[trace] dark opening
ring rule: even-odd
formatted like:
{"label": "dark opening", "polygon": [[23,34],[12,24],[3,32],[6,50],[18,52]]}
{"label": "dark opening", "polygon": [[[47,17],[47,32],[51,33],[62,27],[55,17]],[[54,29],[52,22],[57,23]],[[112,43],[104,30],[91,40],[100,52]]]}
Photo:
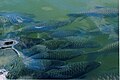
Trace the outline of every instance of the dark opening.
{"label": "dark opening", "polygon": [[5,42],[4,46],[5,45],[9,45],[13,44],[13,41],[9,41],[11,42]]}

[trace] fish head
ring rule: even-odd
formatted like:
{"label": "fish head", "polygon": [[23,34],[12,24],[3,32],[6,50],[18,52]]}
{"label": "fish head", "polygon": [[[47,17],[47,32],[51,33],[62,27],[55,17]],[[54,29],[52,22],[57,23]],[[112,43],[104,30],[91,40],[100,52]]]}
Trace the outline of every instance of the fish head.
{"label": "fish head", "polygon": [[101,64],[101,62],[97,62],[93,61],[94,62],[88,62],[86,66],[85,70],[88,72],[99,67]]}

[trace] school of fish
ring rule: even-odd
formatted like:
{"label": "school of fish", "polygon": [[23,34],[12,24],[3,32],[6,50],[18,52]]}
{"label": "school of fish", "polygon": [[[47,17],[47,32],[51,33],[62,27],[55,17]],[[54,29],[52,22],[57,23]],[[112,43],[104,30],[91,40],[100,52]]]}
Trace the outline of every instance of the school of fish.
{"label": "school of fish", "polygon": [[[27,78],[27,77],[21,77],[24,76],[28,76],[28,78],[29,79],[86,79],[88,78],[87,74],[95,70],[104,64],[100,61],[95,60],[100,56],[109,55],[113,54],[118,55],[118,50],[119,44],[118,37],[119,27],[108,22],[105,19],[110,17],[114,18],[118,17],[118,9],[114,8],[96,7],[95,9],[87,11],[82,11],[74,13],[66,14],[69,18],[68,20],[62,21],[53,20],[46,22],[38,20],[35,20],[35,16],[30,14],[21,13],[7,12],[0,12],[0,28],[9,30],[15,26],[16,27],[20,27],[19,29],[15,29],[15,30],[2,33],[1,32],[0,38],[1,36],[0,43],[0,51],[1,49],[0,56],[6,57],[7,55],[11,56],[9,61],[10,63],[8,64],[0,65],[0,70],[4,69],[4,72],[0,72],[0,76],[3,75],[5,76],[2,78],[12,79],[16,79]],[[75,29],[62,29],[66,26],[75,22],[78,18],[82,18],[83,19],[79,21],[81,21],[87,18],[91,19],[96,26],[96,27],[97,28],[88,30],[78,25],[81,28]],[[99,74],[98,75],[97,77],[91,78],[91,80],[118,80],[118,73],[107,73],[106,71],[103,75]],[[97,39],[98,36],[106,36],[106,41],[110,41],[106,44],[105,44],[98,40]],[[12,58],[13,54],[9,53],[4,54],[1,52],[5,50],[12,50],[14,51],[16,56]],[[82,56],[87,56],[85,60],[75,61],[71,61],[71,60]],[[28,37],[32,35],[34,36],[32,37]],[[88,52],[87,49],[91,49]],[[35,38],[33,37],[36,36]]]}

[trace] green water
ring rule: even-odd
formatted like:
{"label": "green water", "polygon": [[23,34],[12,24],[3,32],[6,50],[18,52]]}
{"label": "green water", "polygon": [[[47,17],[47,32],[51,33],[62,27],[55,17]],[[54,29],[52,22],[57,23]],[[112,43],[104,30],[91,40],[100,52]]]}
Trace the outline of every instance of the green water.
{"label": "green water", "polygon": [[[118,0],[0,0],[0,11],[10,12],[14,12],[25,13],[32,14],[37,17],[34,18],[37,20],[45,21],[44,20],[66,20],[69,18],[65,15],[70,13],[79,12],[81,10],[85,10],[94,9],[96,5],[97,6],[111,7],[118,8]],[[96,61],[99,61],[103,64],[100,67],[90,73],[89,74],[89,75],[93,75],[100,72],[105,71],[112,70],[110,69],[114,68],[118,69],[118,55],[113,53],[114,54],[112,54],[105,56],[101,55],[103,56],[98,57]],[[95,24],[88,18],[82,21],[78,21],[80,20],[78,19],[74,22],[73,23],[61,28],[62,29],[76,29],[77,27],[81,27],[89,30],[95,28]],[[99,36],[95,38],[99,43],[99,40],[101,44],[105,45],[111,42],[107,40],[105,35],[103,36]],[[73,62],[76,61],[84,61],[86,58],[86,56],[81,56],[71,60],[69,60]],[[29,35],[29,37],[36,38],[36,34],[31,34],[33,35]],[[89,49],[85,51],[91,51]],[[113,22],[110,20],[109,20],[109,21]],[[92,50],[94,50],[93,48]],[[97,50],[96,48],[95,50]]]}
{"label": "green water", "polygon": [[114,0],[116,1],[112,0],[107,1],[101,0],[91,0],[93,1],[85,0],[63,0],[65,1],[61,0],[10,0],[12,1],[4,0],[0,0],[0,10],[3,11],[5,11],[20,12],[33,14],[38,17],[35,17],[41,20],[46,19],[62,19],[66,18],[66,13],[74,12],[76,11],[78,12],[79,10],[90,9],[95,7],[96,6],[114,7],[118,7],[118,0]]}

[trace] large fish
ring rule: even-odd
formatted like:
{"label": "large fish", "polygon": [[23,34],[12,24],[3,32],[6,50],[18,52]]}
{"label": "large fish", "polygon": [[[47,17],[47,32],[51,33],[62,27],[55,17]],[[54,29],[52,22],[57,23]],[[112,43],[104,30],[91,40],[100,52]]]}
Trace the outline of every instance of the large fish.
{"label": "large fish", "polygon": [[83,36],[86,32],[83,30],[57,30],[55,31],[51,34],[50,35],[51,37],[58,38],[62,38],[72,36]]}
{"label": "large fish", "polygon": [[[27,49],[22,49],[21,51],[24,55],[25,56],[33,58],[31,57],[34,56],[39,53],[40,55],[41,53],[41,57],[44,53],[44,55],[47,54],[48,48],[46,46],[42,45],[36,45],[32,47]],[[17,49],[19,50],[18,47]]]}
{"label": "large fish", "polygon": [[16,79],[23,75],[32,74],[34,70],[35,71],[45,71],[51,69],[55,69],[64,64],[66,64],[66,62],[57,60],[41,59],[32,59],[30,55],[30,57],[25,55],[25,54],[19,51],[19,55],[20,53],[19,57],[17,53],[16,55],[16,52],[11,49],[7,50],[9,49],[5,49],[3,50],[2,48],[0,55],[0,60],[4,62],[1,62],[0,64],[0,68],[3,68],[7,70],[8,71],[9,71],[8,77],[6,78],[11,79]]}
{"label": "large fish", "polygon": [[94,34],[99,35],[107,35],[108,36],[108,40],[117,41],[118,41],[118,31],[119,33],[118,25],[114,25],[110,23],[108,23],[105,19],[104,17],[101,21],[101,19],[97,19],[94,17],[89,18],[94,22],[97,28],[94,30],[87,33],[88,35],[90,33],[92,35],[96,35]]}
{"label": "large fish", "polygon": [[82,38],[78,36],[77,37],[75,36],[70,36],[72,37],[68,37],[61,39],[49,40],[44,42],[43,45],[47,46],[49,49],[74,49],[87,48],[96,48],[100,47],[100,44],[95,41],[89,40],[91,39]]}
{"label": "large fish", "polygon": [[54,30],[58,28],[69,24],[75,21],[77,19],[75,18],[70,18],[70,19],[63,21],[57,21],[54,23],[50,24],[50,23],[41,24],[37,23],[39,24],[34,24],[26,27],[22,29],[22,33],[26,33],[37,32],[48,32]]}
{"label": "large fish", "polygon": [[111,43],[96,51],[90,52],[88,52],[88,60],[94,60],[100,55],[107,55],[111,53],[118,53],[119,51],[119,42],[117,41],[112,43]]}
{"label": "large fish", "polygon": [[106,53],[105,54],[114,52],[118,52],[119,44],[119,42],[117,41],[112,43],[111,43],[96,51],[94,52],[97,53],[101,53],[99,54],[104,53],[102,54]]}
{"label": "large fish", "polygon": [[15,47],[20,50],[31,48],[31,47],[41,43],[45,40],[41,39],[31,38],[24,37],[20,37],[19,40],[19,42]]}
{"label": "large fish", "polygon": [[88,38],[89,39],[78,37],[80,36],[75,37],[77,36],[73,36],[69,37],[66,37],[65,40],[69,42],[69,45],[64,48],[73,48],[74,49],[79,48],[77,49],[82,48],[96,48],[100,47],[100,44],[95,41],[91,40]]}
{"label": "large fish", "polygon": [[51,50],[57,49],[61,49],[69,45],[69,42],[66,40],[60,40],[56,39],[54,40],[50,40],[43,42],[43,46],[44,45],[49,49],[53,49]]}
{"label": "large fish", "polygon": [[94,9],[86,11],[82,11],[74,14],[75,13],[71,14],[68,14],[68,16],[75,17],[82,17],[87,16],[100,17],[114,17],[118,16],[119,12],[120,11],[116,8],[111,8],[99,7],[100,8],[97,7]]}
{"label": "large fish", "polygon": [[91,71],[95,69],[101,65],[101,63],[97,62],[74,62],[76,63],[71,63],[66,65],[60,66],[60,69],[53,69],[46,72],[48,76],[48,79],[52,78],[53,79],[73,79],[79,77],[79,78]]}
{"label": "large fish", "polygon": [[20,53],[20,54],[19,58],[20,56],[24,64],[27,69],[36,70],[44,71],[47,70],[55,68],[59,68],[57,67],[63,64],[65,64],[65,62],[57,60],[44,59],[43,57],[43,59],[39,58],[32,58],[36,55],[34,54],[40,53],[41,54],[45,54],[48,49],[47,50],[46,46],[41,45],[38,45],[34,46],[28,50],[28,49],[21,50]]}
{"label": "large fish", "polygon": [[79,56],[84,54],[85,53],[81,50],[65,49],[61,49],[63,50],[48,50],[47,52],[39,53],[38,51],[38,53],[31,56],[31,58],[36,59],[44,59],[57,60],[68,60]]}
{"label": "large fish", "polygon": [[88,79],[90,80],[119,80],[119,74],[116,72],[103,72],[105,73],[100,73],[97,75],[91,78]]}
{"label": "large fish", "polygon": [[28,69],[38,71],[36,70],[42,71],[46,71],[52,69],[56,69],[57,68],[58,70],[58,67],[65,64],[65,62],[57,60],[53,60],[43,59],[32,59],[29,57],[30,58],[25,57],[27,58],[23,58],[23,63],[24,63],[26,68]]}

